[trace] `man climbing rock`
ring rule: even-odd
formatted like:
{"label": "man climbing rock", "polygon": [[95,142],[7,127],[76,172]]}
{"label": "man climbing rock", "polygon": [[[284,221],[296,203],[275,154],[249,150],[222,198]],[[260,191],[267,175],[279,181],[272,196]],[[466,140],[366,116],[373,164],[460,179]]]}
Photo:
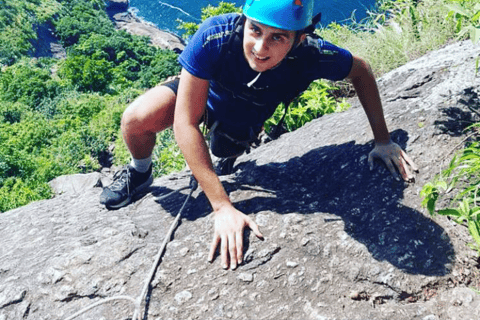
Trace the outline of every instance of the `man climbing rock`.
{"label": "man climbing rock", "polygon": [[101,201],[107,208],[114,209],[129,205],[134,194],[144,189],[152,183],[152,151],[154,147],[156,133],[173,125],[176,139],[193,174],[201,186],[213,208],[215,220],[215,229],[208,260],[213,260],[216,249],[219,245],[222,267],[235,269],[243,260],[243,229],[248,226],[261,239],[262,235],[254,221],[233,206],[219,179],[212,162],[207,145],[199,125],[204,122],[210,130],[211,139],[210,148],[215,156],[225,159],[223,173],[229,173],[236,158],[244,152],[260,133],[264,121],[272,115],[279,103],[289,101],[305,90],[312,81],[322,78],[332,80],[350,79],[365,111],[374,134],[375,146],[369,155],[369,166],[373,167],[373,159],[377,157],[384,161],[392,174],[399,180],[397,169],[405,181],[413,180],[413,170],[417,170],[416,166],[400,147],[390,140],[375,79],[369,65],[362,59],[312,34],[316,21],[313,16],[313,0],[247,0],[243,8],[243,14],[227,14],[207,19],[200,27],[180,56],[179,61],[183,68],[180,76],[149,90],[137,99],[125,110],[122,120],[123,137],[132,155],[132,162],[116,175],[114,182],[101,193]]}

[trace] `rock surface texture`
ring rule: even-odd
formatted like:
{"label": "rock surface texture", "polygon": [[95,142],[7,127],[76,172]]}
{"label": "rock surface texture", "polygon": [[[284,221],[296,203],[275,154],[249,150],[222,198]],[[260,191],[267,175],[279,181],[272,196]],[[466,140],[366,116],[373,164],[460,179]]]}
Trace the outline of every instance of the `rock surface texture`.
{"label": "rock surface texture", "polygon": [[[430,53],[387,74],[379,80],[386,118],[394,140],[408,151],[421,169],[414,184],[395,181],[382,164],[377,163],[374,171],[368,171],[367,156],[373,145],[371,131],[361,106],[353,99],[354,106],[346,112],[322,117],[296,131],[264,145],[239,158],[235,173],[221,178],[235,206],[256,220],[266,240],[261,242],[250,231],[245,234],[245,262],[234,271],[221,269],[218,255],[212,265],[206,261],[213,232],[211,209],[201,190],[196,190],[185,208],[182,221],[167,247],[148,291],[142,319],[360,319],[479,320],[480,296],[469,288],[480,288],[479,260],[467,244],[470,240],[467,229],[443,218],[433,219],[420,207],[420,188],[447,164],[465,137],[461,130],[470,122],[478,120],[480,81],[475,76],[475,58],[480,50],[469,42],[460,42]],[[182,172],[157,179],[147,194],[125,208],[110,212],[99,204],[100,187],[98,181],[108,179],[99,173],[58,178],[54,184],[59,194],[52,199],[36,202],[0,215],[0,319],[65,319],[94,302],[120,295],[136,298],[140,293],[166,233],[186,198],[188,189],[162,199],[162,195],[189,185],[189,174]],[[134,305],[125,300],[104,304],[81,315],[77,319],[132,319]]]}

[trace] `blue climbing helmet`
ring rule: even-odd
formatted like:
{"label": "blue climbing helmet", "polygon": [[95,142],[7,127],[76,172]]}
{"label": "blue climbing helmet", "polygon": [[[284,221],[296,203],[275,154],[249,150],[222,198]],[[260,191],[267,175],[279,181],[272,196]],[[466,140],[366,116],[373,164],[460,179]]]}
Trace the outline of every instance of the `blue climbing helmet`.
{"label": "blue climbing helmet", "polygon": [[269,26],[285,30],[297,31],[305,29],[312,24],[313,10],[314,0],[247,0],[243,8],[243,13],[246,17]]}

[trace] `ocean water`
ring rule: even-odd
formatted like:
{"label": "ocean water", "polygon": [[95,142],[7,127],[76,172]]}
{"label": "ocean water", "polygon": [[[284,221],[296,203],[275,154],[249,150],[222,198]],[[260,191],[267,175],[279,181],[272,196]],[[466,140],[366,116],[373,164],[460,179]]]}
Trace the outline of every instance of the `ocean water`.
{"label": "ocean water", "polygon": [[[191,22],[200,23],[201,9],[209,5],[217,5],[222,0],[130,0],[131,10],[138,16],[154,24],[161,29],[180,35],[181,31],[177,29],[179,19],[186,22]],[[317,0],[315,3],[315,13],[322,12],[322,19],[321,24],[326,25],[334,21],[341,24],[346,23],[353,14],[358,22],[367,16],[366,11],[374,9],[376,0],[353,0],[349,1],[341,0]],[[238,6],[243,6],[244,0],[236,1],[232,0],[224,1],[234,3]]]}

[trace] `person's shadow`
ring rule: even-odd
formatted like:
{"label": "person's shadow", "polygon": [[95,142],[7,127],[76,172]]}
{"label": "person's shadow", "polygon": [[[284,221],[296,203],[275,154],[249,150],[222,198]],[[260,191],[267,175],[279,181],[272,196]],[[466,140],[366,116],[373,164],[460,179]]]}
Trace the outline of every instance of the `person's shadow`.
{"label": "person's shadow", "polygon": [[[276,197],[259,197],[235,203],[235,207],[247,214],[253,214],[266,210],[272,210],[280,214],[295,212],[305,214],[320,212],[334,214],[345,222],[345,231],[352,237],[366,246],[374,258],[380,261],[385,260],[404,272],[429,276],[441,276],[450,273],[451,263],[454,259],[454,249],[446,232],[437,224],[415,209],[402,205],[401,201],[406,184],[395,180],[384,166],[377,161],[373,172],[368,169],[367,157],[373,146],[373,142],[358,146],[354,141],[338,145],[332,145],[318,148],[282,163],[274,162],[259,166],[253,161],[238,163],[236,170],[240,169],[232,183],[223,182],[227,192],[260,188],[270,190]],[[184,217],[192,221],[210,212],[208,202],[202,192],[185,211]],[[173,215],[177,214],[185,195],[178,195],[159,203]],[[407,133],[401,129],[392,133],[392,139],[404,149],[408,138]],[[153,192],[165,194],[169,190],[159,189]]]}

